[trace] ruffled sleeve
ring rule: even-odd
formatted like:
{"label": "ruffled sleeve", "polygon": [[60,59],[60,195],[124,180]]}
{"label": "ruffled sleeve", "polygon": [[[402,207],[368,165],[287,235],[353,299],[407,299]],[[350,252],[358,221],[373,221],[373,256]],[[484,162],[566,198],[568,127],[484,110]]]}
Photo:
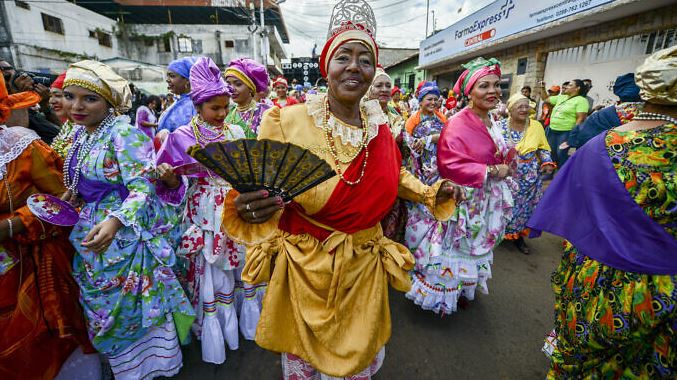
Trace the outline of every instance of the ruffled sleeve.
{"label": "ruffled sleeve", "polygon": [[[63,184],[61,168],[62,164],[60,157],[43,142],[38,140],[32,142],[22,155],[17,158],[17,164],[25,158],[26,160],[30,159],[30,173],[32,184],[37,190],[38,193],[45,193],[60,197],[66,190]],[[15,216],[19,217],[25,229],[23,233],[16,236],[19,241],[25,244],[35,242],[46,238],[68,233],[68,229],[42,222],[32,214],[26,205],[15,210]]]}
{"label": "ruffled sleeve", "polygon": [[443,180],[439,180],[431,186],[426,185],[404,168],[401,168],[399,185],[398,190],[398,197],[415,202],[424,204],[435,218],[440,221],[445,221],[450,219],[456,208],[456,202],[452,198],[438,204],[436,196],[443,183],[449,181]]}
{"label": "ruffled sleeve", "polygon": [[149,137],[139,130],[129,125],[125,125],[113,132],[112,143],[121,179],[129,194],[122,203],[120,207],[109,214],[108,218],[115,217],[119,219],[122,224],[128,227],[133,227],[136,233],[140,234],[145,230],[150,230],[154,221],[147,217],[148,213],[143,210],[147,207],[152,207],[156,194],[154,185],[150,182],[150,177],[154,175],[155,167],[155,155],[153,145]]}
{"label": "ruffled sleeve", "polygon": [[[273,217],[264,223],[256,224],[250,224],[243,220],[239,215],[235,206],[234,201],[239,194],[236,190],[230,190],[224,202],[222,224],[223,231],[232,239],[238,242],[246,244],[258,244],[271,239],[275,236],[278,231],[278,223],[281,217],[283,210],[278,211]],[[281,127],[280,114],[280,108],[276,107],[272,107],[264,113],[261,123],[258,130],[258,139],[268,139],[278,141],[286,141]]]}

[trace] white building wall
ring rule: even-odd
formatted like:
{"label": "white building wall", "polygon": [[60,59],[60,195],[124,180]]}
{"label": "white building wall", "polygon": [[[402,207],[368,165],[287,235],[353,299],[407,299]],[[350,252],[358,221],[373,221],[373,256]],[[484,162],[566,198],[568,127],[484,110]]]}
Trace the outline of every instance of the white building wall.
{"label": "white building wall", "polygon": [[547,58],[544,79],[548,87],[552,85],[560,85],[564,82],[574,79],[592,79],[593,86],[588,95],[593,98],[595,105],[608,105],[615,104],[618,99],[613,93],[613,86],[617,76],[632,72],[643,62],[650,53],[677,44],[674,28],[656,33],[639,35],[550,52]]}
{"label": "white building wall", "polygon": [[[101,59],[111,58],[117,55],[117,43],[114,32],[115,21],[64,0],[52,0],[48,2],[28,2],[30,10],[19,7],[14,1],[6,1],[5,5],[8,23],[14,46],[13,53],[15,66],[28,70],[58,73],[66,69],[69,63],[79,59],[74,55],[82,55],[91,56]],[[64,35],[44,30],[41,12],[62,20]],[[90,37],[90,31],[97,31],[98,29],[111,35],[112,47],[101,46],[97,38]]]}
{"label": "white building wall", "polygon": [[[134,24],[125,26],[125,32],[129,37],[129,42],[119,41],[122,45],[120,49],[122,55],[131,59],[161,65],[166,65],[175,58],[193,55],[203,55],[211,58],[218,63],[226,64],[232,59],[243,57],[249,57],[261,62],[260,36],[256,40],[256,57],[254,57],[254,51],[252,34],[248,30],[246,25],[175,25],[153,24]],[[170,37],[172,52],[161,52],[161,46],[164,42],[160,40],[155,41],[152,46],[144,46],[143,42],[138,41],[139,37],[146,38],[165,35],[170,29],[174,34]],[[178,40],[182,37],[190,37],[193,41],[193,52],[181,52],[178,48]],[[271,54],[274,61],[279,62],[279,57],[285,53],[272,49]],[[226,41],[233,41],[233,47],[226,47]],[[200,51],[196,48],[201,45]]]}

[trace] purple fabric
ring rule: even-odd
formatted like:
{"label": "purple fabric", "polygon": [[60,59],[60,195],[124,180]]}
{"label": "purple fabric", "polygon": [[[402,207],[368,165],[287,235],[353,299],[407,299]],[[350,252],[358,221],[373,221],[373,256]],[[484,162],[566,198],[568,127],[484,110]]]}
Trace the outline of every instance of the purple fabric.
{"label": "purple fabric", "polygon": [[[78,181],[78,186],[77,186],[79,195],[85,203],[99,202],[112,192],[117,191],[121,199],[125,200],[129,194],[129,190],[122,184],[114,184],[107,182],[93,180],[81,175]],[[73,153],[70,163],[69,170],[69,174],[70,178],[74,178],[75,168],[77,164],[77,155],[80,148],[78,147]],[[74,135],[73,141],[76,141],[78,137],[83,130],[82,129]]]}
{"label": "purple fabric", "polygon": [[[185,125],[178,128],[174,131],[170,133],[157,154],[157,166],[163,163],[167,163],[174,167],[188,164],[197,163],[197,161],[187,153],[188,148],[197,144],[195,138],[193,130],[191,125]],[[189,177],[207,177],[209,174],[208,170],[205,168],[204,172],[189,175]]]}
{"label": "purple fabric", "polygon": [[209,57],[200,57],[190,70],[190,80],[191,90],[190,95],[191,99],[195,105],[201,104],[214,97],[225,95],[229,97],[232,95],[222,77],[221,72],[214,62]]}
{"label": "purple fabric", "polygon": [[156,123],[157,119],[151,110],[146,106],[140,106],[137,110],[136,114],[135,123],[136,127],[143,132],[152,140],[154,137],[154,127],[146,127],[141,124],[143,122]]}
{"label": "purple fabric", "polygon": [[543,230],[560,236],[570,241],[583,254],[606,265],[625,271],[648,274],[673,275],[677,274],[677,241],[661,225],[650,218],[625,189],[616,172],[606,150],[604,132],[592,139],[574,154],[556,176],[527,224],[532,229],[531,237],[538,236]]}
{"label": "purple fabric", "polygon": [[237,69],[246,75],[254,83],[257,92],[263,92],[268,89],[269,77],[266,68],[261,64],[249,58],[239,58],[230,61],[227,67],[232,67]]}
{"label": "purple fabric", "polygon": [[195,57],[185,57],[173,61],[169,63],[167,69],[176,73],[187,79],[189,78],[190,74],[190,70],[193,65],[198,59]]}

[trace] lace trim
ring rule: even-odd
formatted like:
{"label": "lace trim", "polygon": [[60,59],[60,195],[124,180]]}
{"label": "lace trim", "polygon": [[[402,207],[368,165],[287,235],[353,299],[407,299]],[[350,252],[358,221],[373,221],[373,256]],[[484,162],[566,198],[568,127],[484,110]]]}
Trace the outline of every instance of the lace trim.
{"label": "lace trim", "polygon": [[0,126],[0,139],[2,139],[2,145],[0,148],[0,180],[4,179],[7,173],[7,164],[14,160],[35,140],[39,140],[40,138],[34,131],[20,127],[7,128],[6,126]]}
{"label": "lace trim", "polygon": [[[367,123],[368,143],[378,135],[380,125],[388,123],[388,119],[382,110],[377,100],[371,100],[360,103],[367,117]],[[328,126],[331,130],[333,136],[339,137],[344,145],[350,145],[357,148],[361,146],[363,135],[363,130],[359,128],[347,126],[339,122],[332,116],[330,116]],[[324,106],[326,97],[325,93],[315,95],[307,95],[306,105],[308,114],[313,118],[316,127],[324,130]]]}

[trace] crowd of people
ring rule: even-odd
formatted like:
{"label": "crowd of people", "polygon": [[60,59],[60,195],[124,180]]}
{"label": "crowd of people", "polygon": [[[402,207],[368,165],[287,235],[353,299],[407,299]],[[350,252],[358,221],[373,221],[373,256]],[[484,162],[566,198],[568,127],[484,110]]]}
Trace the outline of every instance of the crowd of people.
{"label": "crowd of people", "polygon": [[[539,82],[537,103],[529,86],[510,96],[501,93],[501,62],[479,57],[468,62],[452,90],[441,90],[434,81],[421,81],[408,102],[379,64],[375,17],[367,2],[355,8],[342,1],[335,6],[319,65],[327,88],[299,90],[284,77],[270,78],[264,65],[248,58],[233,59],[223,71],[208,57],[181,57],[166,67],[170,98],[133,96],[134,88],[107,65],[90,59],[74,63],[47,88],[0,59],[0,252],[0,378],[98,379],[108,370],[117,380],[175,376],[183,366],[181,346],[198,339],[203,362],[224,364],[228,350],[238,349],[240,339],[253,340],[262,348],[280,353],[283,379],[370,379],[382,365],[391,330],[388,290],[390,285],[421,308],[444,316],[469,307],[477,292],[487,293],[495,247],[506,239],[525,255],[531,253],[525,239],[546,231],[565,238],[562,260],[553,273],[555,326],[545,342],[551,362],[548,379],[677,377],[677,211],[677,47],[653,53],[635,72],[619,76],[613,89],[620,103],[596,110],[586,96],[592,83],[577,79],[547,88]],[[188,155],[189,147],[240,139],[265,139],[302,146],[328,163],[337,175],[288,202],[265,190],[239,193],[226,181]],[[35,193],[56,196],[78,209],[77,223],[71,227],[49,223],[31,213],[26,201]]]}

